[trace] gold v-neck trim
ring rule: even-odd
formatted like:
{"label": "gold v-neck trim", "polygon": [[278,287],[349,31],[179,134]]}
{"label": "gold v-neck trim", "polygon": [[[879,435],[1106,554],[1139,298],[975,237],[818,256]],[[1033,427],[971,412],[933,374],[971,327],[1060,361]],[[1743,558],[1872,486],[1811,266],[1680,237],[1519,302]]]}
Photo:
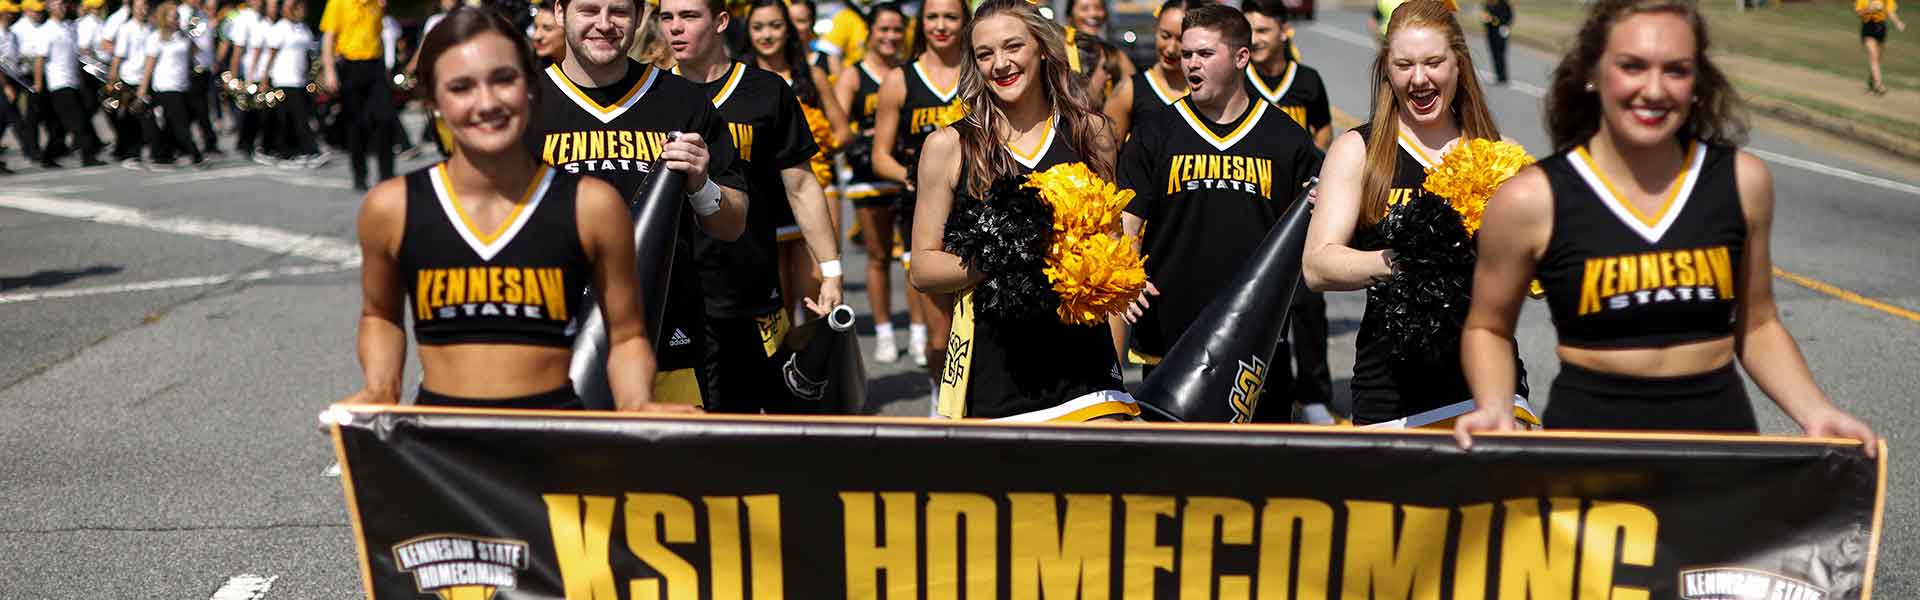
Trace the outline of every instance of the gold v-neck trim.
{"label": "gold v-neck trim", "polygon": [[1268,87],[1253,65],[1247,66],[1247,75],[1258,91],[1269,103],[1277,102],[1287,93],[1294,81],[1298,70],[1298,62],[1288,61],[1287,68],[1277,89]]}
{"label": "gold v-neck trim", "polygon": [[1157,76],[1157,66],[1151,68],[1142,75],[1148,83],[1149,89],[1165,104],[1172,104],[1178,100],[1184,98],[1188,95],[1188,90],[1182,90],[1176,94],[1171,90],[1169,85],[1163,82]]}
{"label": "gold v-neck trim", "polygon": [[543,165],[533,178],[510,214],[491,232],[481,233],[465,209],[461,206],[444,161],[428,172],[433,188],[442,208],[458,233],[483,260],[489,260],[514,238],[530,218],[546,195],[556,173],[551,167]]}
{"label": "gold v-neck trim", "polygon": [[1683,169],[1668,186],[1660,209],[1651,215],[1642,212],[1623,195],[1600,170],[1584,146],[1576,147],[1569,160],[1575,170],[1616,217],[1651,243],[1656,243],[1671,226],[1688,201],[1697,183],[1706,152],[1706,145],[1691,141],[1686,151],[1687,161]]}
{"label": "gold v-neck trim", "polygon": [[1219,151],[1224,152],[1242,140],[1265,113],[1270,104],[1265,102],[1251,102],[1234,129],[1224,136],[1215,134],[1194,109],[1189,98],[1183,98],[1175,101],[1173,105],[1190,127]]}
{"label": "gold v-neck trim", "polygon": [[1016,161],[1030,169],[1035,169],[1055,141],[1057,130],[1058,115],[1049,118],[1045,125],[1046,129],[1041,141],[1031,153],[1023,153],[1011,143],[1005,145],[1008,152],[1014,157]]}
{"label": "gold v-neck trim", "polygon": [[631,108],[651,87],[658,77],[659,69],[643,64],[641,68],[646,69],[645,73],[626,94],[610,105],[601,105],[578,87],[566,76],[558,63],[548,67],[546,71],[550,79],[554,81],[563,94],[583,109],[605,123],[610,122]]}
{"label": "gold v-neck trim", "polygon": [[[746,64],[735,61],[726,76],[727,81],[714,94],[711,99],[712,105],[717,108],[725,104],[740,82],[746,69]],[[674,75],[681,75],[681,69],[676,65],[673,69]]]}
{"label": "gold v-neck trim", "polygon": [[923,86],[935,96],[944,102],[951,102],[958,90],[959,84],[957,76],[951,87],[944,91],[938,88],[936,84],[923,68],[923,63],[916,61],[911,65],[921,81]]}

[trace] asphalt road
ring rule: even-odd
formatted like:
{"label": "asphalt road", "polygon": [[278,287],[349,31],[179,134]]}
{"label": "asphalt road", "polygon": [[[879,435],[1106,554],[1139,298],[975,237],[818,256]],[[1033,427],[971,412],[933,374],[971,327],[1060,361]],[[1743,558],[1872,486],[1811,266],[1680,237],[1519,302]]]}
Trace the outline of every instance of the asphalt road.
{"label": "asphalt road", "polygon": [[[275,577],[266,598],[354,598],[360,592],[338,480],[322,474],[332,460],[328,443],[311,431],[315,412],[360,384],[352,347],[359,289],[351,261],[356,194],[347,189],[345,166],[291,172],[230,161],[206,172],[147,173],[108,168],[23,173],[0,181],[0,407],[0,491],[1,598],[208,598],[237,575]],[[1785,161],[1773,165],[1779,205],[1773,250],[1779,268],[1908,311],[1920,309],[1919,178],[1762,131],[1753,146]],[[1891,438],[1893,459],[1877,589],[1885,599],[1920,595],[1917,464],[1902,448],[1920,423],[1908,401],[1920,381],[1920,322],[1776,278],[1783,313],[1825,390]],[[1369,46],[1361,14],[1328,10],[1317,24],[1301,26],[1299,42],[1308,61],[1321,69],[1338,110],[1363,116]],[[1513,57],[1518,84],[1490,90],[1496,115],[1507,132],[1539,154],[1546,150],[1537,95],[1551,58],[1518,48]],[[868,364],[875,381],[872,411],[907,416],[927,413],[927,379],[903,359],[890,365]],[[1543,304],[1532,304],[1524,317],[1520,343],[1535,389],[1545,390],[1556,368]],[[1332,368],[1343,389],[1362,302],[1359,294],[1333,294]],[[848,246],[849,299],[867,321],[860,252]],[[1789,434],[1796,428],[1753,390],[1767,432]],[[895,317],[905,343],[904,314]]]}

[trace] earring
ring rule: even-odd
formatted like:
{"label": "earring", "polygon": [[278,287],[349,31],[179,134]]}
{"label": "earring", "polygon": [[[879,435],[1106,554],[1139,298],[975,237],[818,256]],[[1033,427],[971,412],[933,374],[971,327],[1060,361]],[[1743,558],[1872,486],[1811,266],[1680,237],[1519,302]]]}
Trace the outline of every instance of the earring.
{"label": "earring", "polygon": [[1591,81],[1584,83],[1584,91],[1590,93],[1595,91],[1595,85]]}
{"label": "earring", "polygon": [[1696,95],[1691,97],[1690,101],[1694,104],[1698,104],[1700,100],[1699,96]]}

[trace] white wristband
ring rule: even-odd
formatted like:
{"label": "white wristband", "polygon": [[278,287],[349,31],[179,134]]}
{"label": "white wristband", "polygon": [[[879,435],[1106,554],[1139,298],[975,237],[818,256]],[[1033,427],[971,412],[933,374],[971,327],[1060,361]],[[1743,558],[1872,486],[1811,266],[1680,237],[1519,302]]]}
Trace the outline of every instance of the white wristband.
{"label": "white wristband", "polygon": [[721,193],[716,185],[710,178],[701,189],[688,196],[688,200],[691,206],[698,215],[703,217],[713,215],[721,209],[720,203]]}
{"label": "white wristband", "polygon": [[837,259],[825,261],[819,263],[820,270],[823,278],[842,277],[843,273],[841,261]]}

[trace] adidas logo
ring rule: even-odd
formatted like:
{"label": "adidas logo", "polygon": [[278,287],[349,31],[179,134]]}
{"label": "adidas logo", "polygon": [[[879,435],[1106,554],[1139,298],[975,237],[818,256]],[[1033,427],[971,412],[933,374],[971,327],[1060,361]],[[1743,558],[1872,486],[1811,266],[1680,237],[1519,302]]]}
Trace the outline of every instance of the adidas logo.
{"label": "adidas logo", "polygon": [[690,337],[685,334],[683,330],[676,328],[669,342],[669,347],[677,347],[687,345],[691,343]]}

